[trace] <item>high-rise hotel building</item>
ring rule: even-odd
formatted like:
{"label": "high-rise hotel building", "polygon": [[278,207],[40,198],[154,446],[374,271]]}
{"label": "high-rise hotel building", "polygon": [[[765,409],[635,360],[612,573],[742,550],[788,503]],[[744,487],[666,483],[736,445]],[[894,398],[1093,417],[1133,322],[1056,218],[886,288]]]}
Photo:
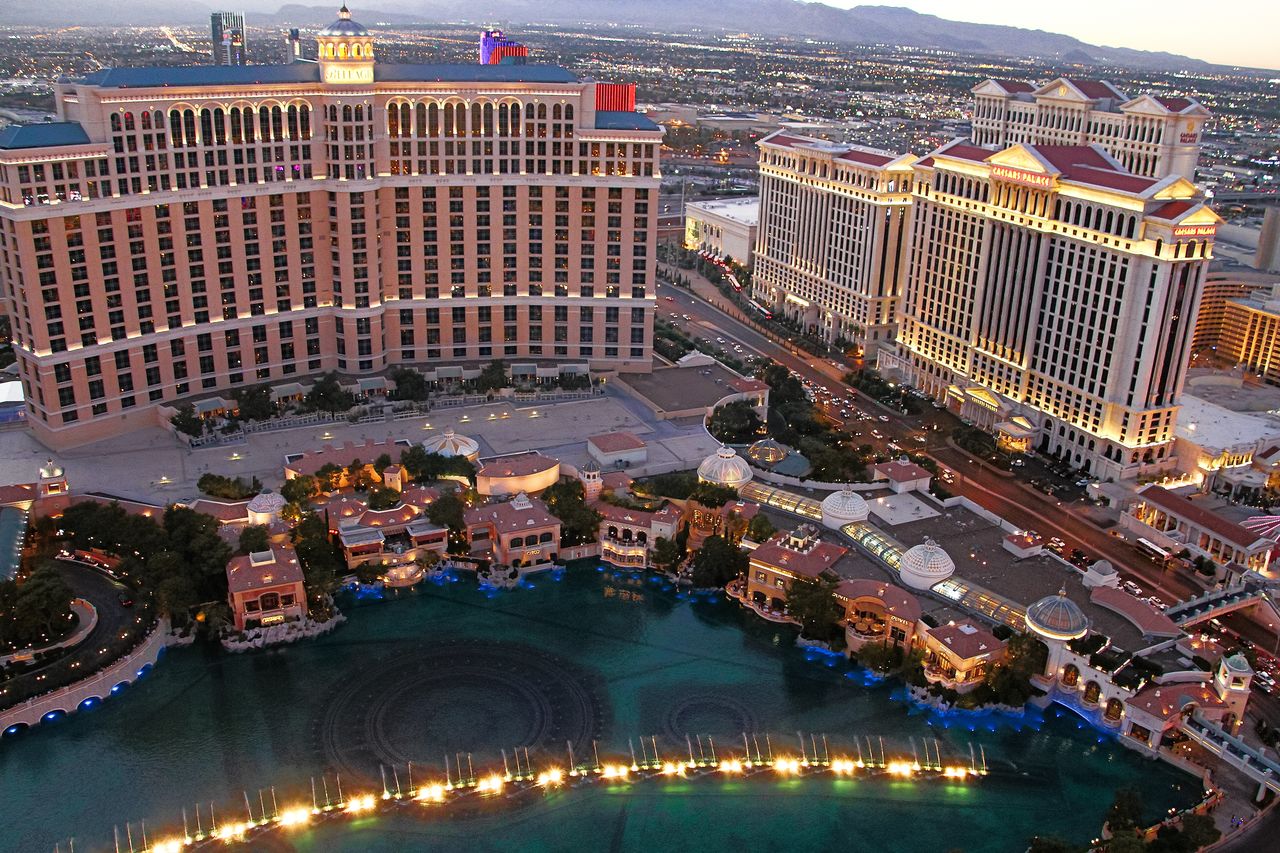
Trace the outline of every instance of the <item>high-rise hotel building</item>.
{"label": "high-rise hotel building", "polygon": [[580,80],[563,68],[535,64],[377,65],[374,40],[343,8],[338,20],[317,35],[319,62],[272,66],[111,69],[57,85],[58,122],[10,128],[0,133],[0,280],[9,310],[30,425],[41,440],[55,448],[87,442],[157,422],[171,404],[258,383],[278,383],[332,369],[349,376],[372,375],[396,366],[511,360],[584,363],[594,370],[642,372],[651,368],[660,127],[635,112],[633,88]]}
{"label": "high-rise hotel building", "polygon": [[1100,145],[1126,169],[1137,175],[1161,178],[1174,174],[1193,181],[1203,127],[1210,113],[1194,99],[1143,94],[1133,98],[1106,81],[1059,78],[1043,85],[1014,81],[990,79],[975,87],[971,137],[973,143],[1003,147],[1017,142],[1038,145]]}
{"label": "high-rise hotel building", "polygon": [[912,157],[778,132],[759,142],[760,203],[753,271],[753,296],[774,312],[795,320],[808,333],[831,342],[843,339],[864,345],[869,355],[893,339],[903,275],[902,261],[911,203]]}
{"label": "high-rise hotel building", "polygon": [[1131,174],[1099,146],[1014,144],[998,151],[957,139],[915,163],[912,228],[896,356],[880,360],[975,424],[997,432],[1005,445],[1058,455],[1095,476],[1121,479],[1159,470],[1172,451],[1173,429],[1188,361],[1196,313],[1220,218],[1207,207],[1199,190],[1182,176],[1146,177]]}

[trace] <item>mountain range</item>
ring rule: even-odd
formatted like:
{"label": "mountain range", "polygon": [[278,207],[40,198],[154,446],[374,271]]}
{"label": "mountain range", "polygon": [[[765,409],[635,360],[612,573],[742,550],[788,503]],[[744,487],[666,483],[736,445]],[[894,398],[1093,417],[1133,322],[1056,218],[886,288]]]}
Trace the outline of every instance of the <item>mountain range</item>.
{"label": "mountain range", "polygon": [[[745,32],[867,45],[880,44],[949,50],[1004,56],[1025,56],[1075,64],[1117,65],[1167,70],[1212,69],[1209,63],[1176,54],[1091,45],[1069,36],[1039,30],[952,21],[893,6],[859,6],[847,9],[798,0],[641,0],[492,0],[474,13],[463,12],[456,3],[443,0],[371,0],[371,7],[354,9],[356,19],[370,25],[449,22],[581,24],[599,26],[634,26],[665,31],[689,31],[706,33]],[[41,3],[0,5],[0,25],[101,26],[187,25],[207,22],[210,7],[196,1],[173,6],[169,0],[124,0],[103,4],[84,3],[79,0],[45,0]],[[323,25],[334,18],[334,5],[278,5],[278,0],[236,0],[224,6],[250,13],[250,27]]]}

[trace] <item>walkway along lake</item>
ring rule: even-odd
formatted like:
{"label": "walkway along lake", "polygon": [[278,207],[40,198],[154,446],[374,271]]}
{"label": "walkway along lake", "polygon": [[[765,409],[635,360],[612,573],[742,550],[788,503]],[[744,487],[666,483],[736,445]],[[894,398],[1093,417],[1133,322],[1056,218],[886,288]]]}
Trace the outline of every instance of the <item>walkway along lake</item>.
{"label": "walkway along lake", "polygon": [[1135,784],[1143,793],[1152,819],[1199,798],[1199,781],[1126,750],[1065,711],[1030,712],[1025,718],[936,714],[907,705],[900,682],[875,680],[838,658],[795,648],[792,629],[763,623],[720,596],[688,597],[652,576],[579,567],[506,591],[476,590],[472,578],[427,584],[390,602],[346,602],[349,622],[323,639],[239,656],[197,646],[169,651],[153,673],[100,706],[0,742],[0,850],[46,851],[74,836],[76,851],[112,850],[112,827],[146,820],[149,839],[180,830],[183,809],[243,819],[243,793],[274,787],[281,804],[310,802],[309,778],[340,774],[345,789],[381,790],[379,765],[404,769],[412,761],[415,781],[443,777],[445,756],[472,753],[476,768],[502,767],[501,750],[527,746],[535,762],[566,764],[565,742],[586,755],[597,738],[601,754],[626,755],[628,738],[655,736],[663,750],[683,751],[686,735],[711,735],[724,750],[752,731],[795,753],[797,731],[829,735],[832,755],[865,737],[910,756],[912,743],[936,740],[943,756],[967,765],[970,746],[985,753],[991,775],[976,781],[804,778],[680,779],[563,790],[491,808],[400,811],[354,821],[345,820],[255,839],[254,850],[371,851],[422,849],[481,851],[643,851],[657,845],[713,851],[846,849],[914,851],[1022,851],[1033,834],[1058,834],[1083,842],[1095,836],[1117,787]]}

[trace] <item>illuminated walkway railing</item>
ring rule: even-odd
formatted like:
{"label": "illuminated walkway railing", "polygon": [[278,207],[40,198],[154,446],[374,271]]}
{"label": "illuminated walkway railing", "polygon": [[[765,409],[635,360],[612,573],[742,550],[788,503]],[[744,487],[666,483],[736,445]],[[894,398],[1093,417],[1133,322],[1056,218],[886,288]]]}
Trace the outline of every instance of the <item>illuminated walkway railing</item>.
{"label": "illuminated walkway railing", "polygon": [[765,506],[812,520],[821,520],[822,516],[821,505],[819,501],[776,487],[764,486],[754,482],[749,482],[738,489],[740,497]]}
{"label": "illuminated walkway railing", "polygon": [[[932,587],[931,592],[971,612],[1019,631],[1025,630],[1025,608],[1012,600],[964,579],[953,577]],[[896,577],[900,571],[900,562],[906,546],[888,533],[865,521],[844,525],[839,531],[866,554],[880,563]],[[764,487],[752,482],[739,489],[741,496],[767,506],[807,518],[821,519],[821,505],[819,501],[798,495],[778,487]]]}

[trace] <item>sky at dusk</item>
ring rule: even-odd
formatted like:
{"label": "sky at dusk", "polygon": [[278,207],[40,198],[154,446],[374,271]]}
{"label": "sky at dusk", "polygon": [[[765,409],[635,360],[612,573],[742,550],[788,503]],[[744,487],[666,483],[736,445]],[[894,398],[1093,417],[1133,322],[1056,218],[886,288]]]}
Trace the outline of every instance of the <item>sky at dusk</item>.
{"label": "sky at dusk", "polygon": [[953,0],[913,0],[878,3],[855,0],[822,0],[829,5],[845,8],[860,5],[897,5],[952,20],[1015,26],[1065,34],[1095,45],[1166,51],[1218,63],[1280,69],[1280,4],[1273,0],[1221,0],[1217,2],[1192,2],[1176,0],[1155,3],[1124,0],[1074,0],[1064,3],[1034,3],[1023,0],[986,0],[980,3],[960,3]]}

